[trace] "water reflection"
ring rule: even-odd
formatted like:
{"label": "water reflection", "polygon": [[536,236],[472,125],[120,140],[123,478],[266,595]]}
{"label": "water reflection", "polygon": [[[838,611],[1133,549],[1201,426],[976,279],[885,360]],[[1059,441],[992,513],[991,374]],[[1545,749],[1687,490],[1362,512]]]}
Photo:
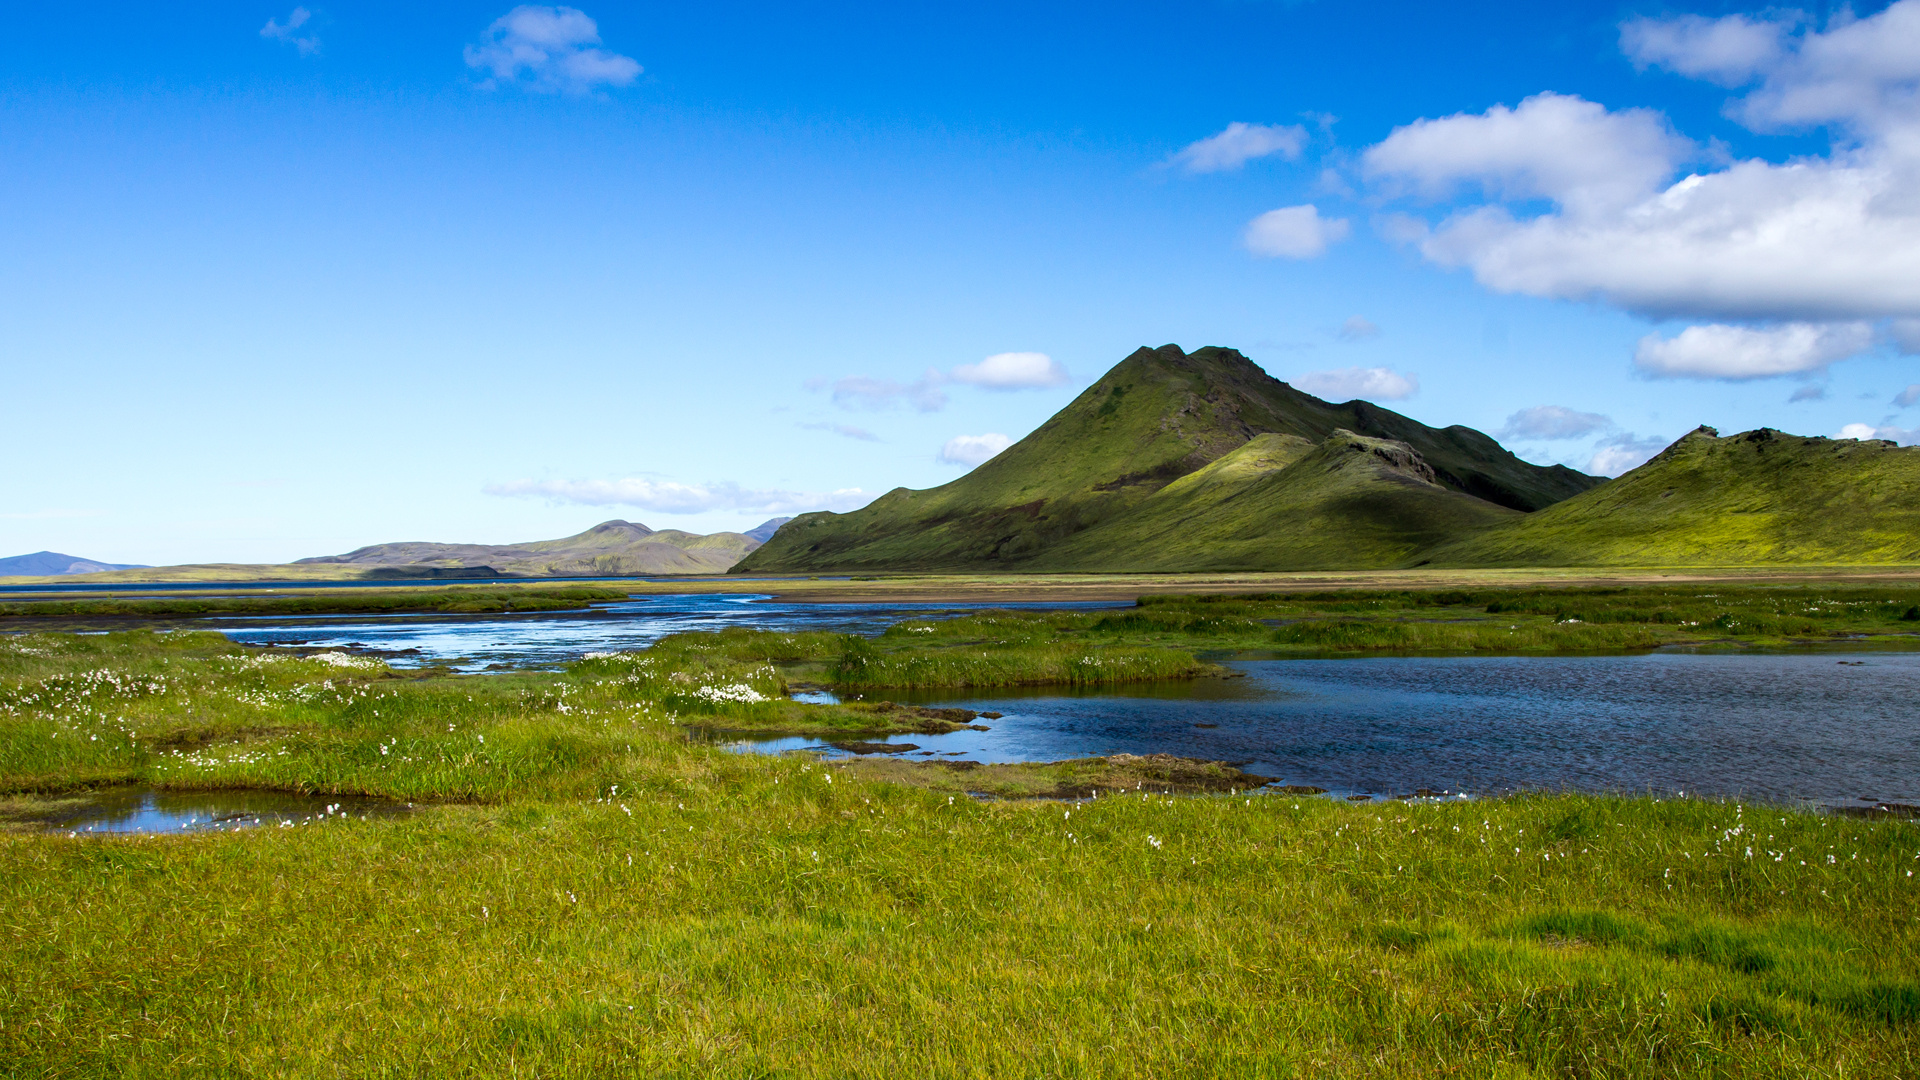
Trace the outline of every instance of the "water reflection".
{"label": "water reflection", "polygon": [[[1165,753],[1235,762],[1255,773],[1344,793],[1402,794],[1422,788],[1490,794],[1529,789],[1697,794],[1852,805],[1875,801],[1920,802],[1920,655],[1909,653],[1778,655],[1657,654],[1607,657],[1416,657],[1238,662],[1230,665],[1248,677],[1101,691],[1030,690],[964,694],[898,695],[898,700],[999,712],[989,731],[897,737],[919,745],[912,758],[953,754],[984,762],[1050,760],[1115,753]],[[734,743],[741,750],[772,752],[825,746],[814,739]]]}
{"label": "water reflection", "polygon": [[588,652],[641,649],[670,634],[738,627],[792,631],[828,630],[873,635],[905,617],[946,618],[986,609],[1045,610],[1098,610],[1131,607],[1131,601],[1036,603],[785,603],[764,594],[666,594],[593,605],[585,612],[455,615],[262,617],[215,620],[211,623],[235,641],[253,645],[296,644],[333,648],[356,647],[381,651],[396,667],[445,663],[464,671],[480,671],[493,667],[550,666],[576,659]]}
{"label": "water reflection", "polygon": [[38,807],[29,808],[15,816],[16,822],[42,831],[87,834],[156,834],[225,831],[255,827],[289,827],[312,823],[397,816],[411,811],[412,805],[362,796],[310,795],[256,790],[178,791],[130,785],[46,800]]}

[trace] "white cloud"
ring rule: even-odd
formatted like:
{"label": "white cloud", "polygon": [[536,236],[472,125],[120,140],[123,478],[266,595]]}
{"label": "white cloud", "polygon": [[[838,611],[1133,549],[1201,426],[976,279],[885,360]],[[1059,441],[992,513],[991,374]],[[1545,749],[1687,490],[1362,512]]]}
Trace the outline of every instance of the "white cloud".
{"label": "white cloud", "polygon": [[1804,401],[1814,401],[1825,400],[1827,396],[1827,389],[1824,384],[1812,383],[1798,388],[1788,398],[1788,403],[1796,403]]}
{"label": "white cloud", "polygon": [[1657,65],[1687,76],[1706,79],[1728,86],[1739,86],[1752,80],[1756,73],[1776,64],[1784,54],[1783,36],[1800,21],[1797,17],[1788,21],[1753,20],[1741,14],[1718,19],[1689,15],[1665,19],[1635,18],[1621,26],[1621,49],[1640,66]]}
{"label": "white cloud", "polygon": [[1347,219],[1329,219],[1321,217],[1316,206],[1306,204],[1268,211],[1253,220],[1246,228],[1243,241],[1248,250],[1258,255],[1306,260],[1321,255],[1328,246],[1345,238],[1351,229]]}
{"label": "white cloud", "polygon": [[1861,423],[1852,423],[1844,426],[1834,437],[1841,439],[1853,439],[1866,440],[1875,439],[1895,441],[1904,445],[1913,445],[1920,442],[1920,429],[1909,429],[1884,425],[1878,426]]}
{"label": "white cloud", "polygon": [[1276,154],[1288,160],[1299,158],[1307,138],[1307,132],[1303,126],[1262,125],[1232,122],[1221,132],[1190,144],[1172,156],[1170,161],[1190,173],[1208,173],[1238,169],[1247,161]]}
{"label": "white cloud", "polygon": [[954,381],[999,390],[1046,388],[1059,385],[1068,380],[1068,374],[1062,365],[1045,354],[1036,352],[1010,352],[992,355],[975,364],[961,365],[953,369],[949,377]]}
{"label": "white cloud", "polygon": [[874,497],[858,488],[841,489],[828,493],[746,489],[731,481],[694,485],[637,478],[612,480],[519,480],[487,485],[482,491],[495,496],[541,498],[554,502],[601,506],[624,505],[667,514],[693,514],[721,509],[774,514],[827,510],[844,511],[862,507]]}
{"label": "white cloud", "polygon": [[1791,323],[1777,327],[1755,328],[1717,324],[1690,326],[1671,339],[1650,334],[1639,340],[1634,358],[1636,368],[1655,377],[1687,377],[1736,380],[1771,377],[1819,370],[1871,348],[1874,338],[1872,327],[1864,323]]}
{"label": "white cloud", "polygon": [[1672,132],[1665,119],[1649,109],[1613,111],[1575,96],[1541,92],[1512,109],[1497,105],[1483,113],[1417,121],[1393,131],[1387,139],[1366,151],[1362,160],[1365,173],[1377,180],[1406,183],[1429,197],[1445,196],[1464,183],[1477,184],[1495,198],[1520,200],[1547,198],[1566,206],[1595,211],[1617,208],[1650,194],[1694,148],[1691,143]]}
{"label": "white cloud", "polygon": [[1916,401],[1920,401],[1920,382],[1908,386],[1895,396],[1893,400],[1895,405],[1901,408],[1911,407]]}
{"label": "white cloud", "polygon": [[879,442],[878,437],[871,432],[855,426],[820,422],[801,422],[797,426],[803,429],[826,431],[857,440]]}
{"label": "white cloud", "polygon": [[1311,372],[1295,377],[1291,384],[1307,392],[1332,401],[1342,401],[1360,398],[1371,400],[1401,400],[1418,392],[1417,377],[1400,374],[1386,367],[1352,368]]}
{"label": "white cloud", "polygon": [[1602,414],[1579,412],[1562,406],[1542,405],[1521,410],[1511,415],[1498,433],[1503,439],[1513,437],[1552,440],[1576,438],[1612,428],[1614,421]]}
{"label": "white cloud", "polygon": [[883,409],[905,402],[921,412],[937,411],[948,403],[948,395],[939,385],[945,378],[938,370],[929,369],[922,378],[911,383],[861,376],[842,378],[832,383],[832,398],[835,404],[848,408]]}
{"label": "white cloud", "polygon": [[294,7],[283,23],[276,18],[270,18],[260,31],[261,37],[291,45],[302,55],[311,55],[319,50],[320,41],[308,25],[312,17],[311,12],[304,7]]}
{"label": "white cloud", "polygon": [[1013,442],[1007,435],[996,433],[977,435],[961,435],[948,440],[938,454],[938,460],[943,463],[961,465],[971,468],[980,465],[1006,449]]}
{"label": "white cloud", "polygon": [[[1496,292],[1602,302],[1642,316],[1754,325],[1789,346],[1786,324],[1828,324],[1816,345],[1797,348],[1738,347],[1751,360],[1720,376],[1718,362],[1699,361],[1685,374],[1735,378],[1823,367],[1840,344],[1857,342],[1858,322],[1883,322],[1885,338],[1904,351],[1920,352],[1920,11],[1920,0],[1897,0],[1875,15],[1857,19],[1842,8],[1821,28],[1796,11],[1768,17],[1633,19],[1622,26],[1621,47],[1636,62],[1746,90],[1727,103],[1726,114],[1755,132],[1828,130],[1833,148],[1823,155],[1734,161],[1675,178],[1691,147],[1656,112],[1608,109],[1572,96],[1541,94],[1509,109],[1416,122],[1394,132],[1362,159],[1376,182],[1438,197],[1469,181],[1487,195],[1421,231],[1389,218],[1432,262],[1467,270]],[[1706,335],[1724,348],[1736,344],[1723,326]],[[1656,364],[1673,349],[1643,350]],[[1537,198],[1552,203],[1544,212],[1523,203]]]}
{"label": "white cloud", "polygon": [[1356,341],[1369,339],[1379,336],[1380,332],[1379,328],[1369,320],[1359,315],[1354,315],[1345,320],[1337,332],[1337,336],[1343,341]]}
{"label": "white cloud", "polygon": [[1586,471],[1595,475],[1616,477],[1646,462],[1670,445],[1667,441],[1658,437],[1639,438],[1631,432],[1600,442]]}
{"label": "white cloud", "polygon": [[560,6],[520,5],[494,22],[478,44],[465,48],[466,65],[488,75],[482,86],[517,85],[540,92],[588,93],[601,86],[627,86],[644,70],[634,59],[598,47],[601,42],[596,22],[578,9]]}

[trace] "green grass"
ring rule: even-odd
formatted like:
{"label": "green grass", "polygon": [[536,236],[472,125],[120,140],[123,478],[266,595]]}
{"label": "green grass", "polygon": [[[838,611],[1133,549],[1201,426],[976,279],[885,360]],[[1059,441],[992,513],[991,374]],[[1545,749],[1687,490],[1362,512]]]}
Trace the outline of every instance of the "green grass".
{"label": "green grass", "polygon": [[[646,653],[595,657],[556,673],[426,677],[355,658],[277,658],[206,633],[0,636],[0,824],[32,813],[30,795],[119,780],[377,794],[436,804],[407,817],[194,837],[117,839],[0,831],[0,1074],[24,1076],[1062,1076],[1725,1077],[1914,1075],[1920,1057],[1920,826],[1730,803],[1562,795],[1358,806],[1245,789],[1224,767],[1122,758],[1033,766],[916,766],[896,760],[836,762],[728,753],[686,732],[805,708],[774,700],[787,666],[829,663],[839,635],[683,634]],[[877,656],[937,655],[991,640],[1017,651],[1062,633],[1189,642],[1276,633],[1259,618],[1288,605],[1342,620],[1504,602],[1548,606],[1541,596],[1184,599],[1117,613],[906,621],[872,642]],[[1821,597],[1832,625],[1878,625],[1898,596]],[[1096,796],[1081,802],[972,800],[967,792]]]}

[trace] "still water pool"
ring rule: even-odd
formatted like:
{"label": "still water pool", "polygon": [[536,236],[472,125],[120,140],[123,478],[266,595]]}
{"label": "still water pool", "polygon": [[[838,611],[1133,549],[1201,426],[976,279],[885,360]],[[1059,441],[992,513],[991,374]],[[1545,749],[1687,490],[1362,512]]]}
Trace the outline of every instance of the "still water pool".
{"label": "still water pool", "polygon": [[146,786],[123,786],[41,800],[38,806],[20,807],[8,815],[13,825],[41,831],[77,834],[153,834],[219,832],[262,827],[290,827],[335,821],[355,821],[402,815],[413,810],[410,804],[363,796],[311,795],[255,790],[197,791],[164,790]]}
{"label": "still water pool", "polygon": [[[1051,760],[1110,753],[1163,753],[1236,762],[1258,774],[1344,793],[1400,794],[1423,788],[1485,795],[1529,789],[1692,794],[1864,806],[1879,801],[1920,802],[1920,653],[1760,655],[1657,653],[1648,655],[1563,657],[1413,657],[1235,662],[1245,677],[1098,692],[1004,692],[895,696],[900,700],[1003,713],[987,732],[895,736],[892,742],[917,744],[908,756],[989,762]],[[765,752],[828,747],[814,739],[732,742],[737,750]]]}

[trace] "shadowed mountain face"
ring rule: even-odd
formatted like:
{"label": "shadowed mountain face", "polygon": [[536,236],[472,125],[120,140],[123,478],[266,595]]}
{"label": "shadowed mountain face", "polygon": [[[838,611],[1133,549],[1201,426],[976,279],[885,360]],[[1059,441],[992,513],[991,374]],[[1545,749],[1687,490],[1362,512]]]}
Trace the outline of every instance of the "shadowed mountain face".
{"label": "shadowed mountain face", "polygon": [[614,519],[567,538],[505,545],[483,545],[406,542],[372,545],[342,555],[300,559],[296,565],[337,564],[359,568],[406,568],[410,570],[443,571],[464,568],[486,568],[499,573],[535,576],[569,576],[722,573],[760,543],[741,533],[692,534],[676,530],[655,531],[641,524]]}
{"label": "shadowed mountain face", "polygon": [[1435,564],[1463,566],[1638,566],[1920,563],[1920,447],[1901,448],[1889,441],[1801,437],[1764,428],[1725,438],[1704,426],[1685,436],[1647,463],[1601,487],[1551,507],[1439,547],[1430,553]]}
{"label": "shadowed mountain face", "polygon": [[[736,567],[736,571],[815,571],[827,569],[1287,569],[1327,566],[1328,552],[1294,544],[1306,531],[1251,513],[1252,503],[1235,503],[1246,486],[1288,466],[1272,464],[1299,449],[1361,440],[1371,461],[1361,471],[1379,472],[1377,444],[1397,444],[1424,470],[1417,491],[1389,478],[1365,497],[1355,487],[1344,510],[1322,507],[1335,520],[1401,522],[1399,504],[1407,503],[1404,535],[1433,536],[1434,507],[1473,507],[1439,514],[1478,528],[1511,511],[1534,511],[1586,490],[1602,481],[1560,466],[1540,467],[1521,461],[1483,433],[1462,427],[1435,429],[1364,401],[1331,404],[1275,380],[1233,349],[1203,348],[1190,355],[1173,345],[1136,351],[1040,428],[963,478],[929,491],[894,490],[860,511],[801,515]],[[1317,499],[1295,490],[1299,482],[1268,478],[1259,498],[1293,511]],[[1308,471],[1345,485],[1360,474],[1349,464],[1315,463]],[[1399,540],[1369,547],[1352,565],[1377,565],[1407,545]],[[1196,473],[1250,445],[1260,448],[1201,479]],[[1197,539],[1209,532],[1234,541],[1225,548]],[[1335,446],[1323,455],[1330,461],[1353,457]],[[1254,442],[1261,435],[1284,436],[1295,443]]]}
{"label": "shadowed mountain face", "polygon": [[141,568],[140,564],[111,564],[48,551],[42,551],[30,554],[0,559],[0,576],[59,576],[116,570]]}

